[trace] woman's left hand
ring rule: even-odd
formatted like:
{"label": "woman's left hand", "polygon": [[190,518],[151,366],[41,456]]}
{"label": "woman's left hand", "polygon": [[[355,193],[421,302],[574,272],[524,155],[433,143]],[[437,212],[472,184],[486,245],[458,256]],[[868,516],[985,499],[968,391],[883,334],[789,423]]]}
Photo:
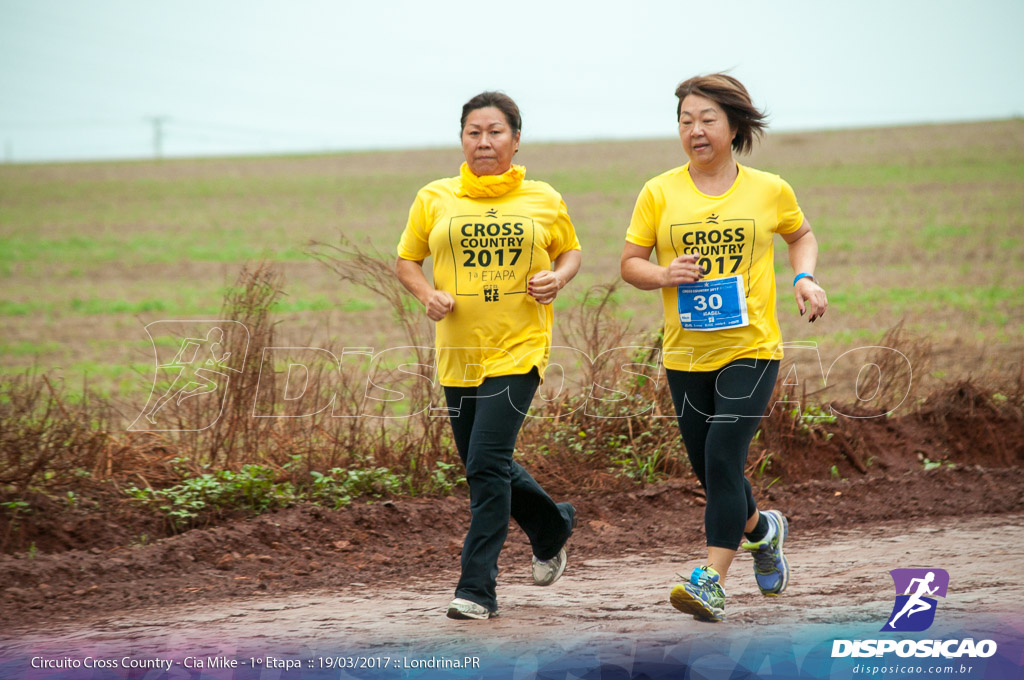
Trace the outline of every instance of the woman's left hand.
{"label": "woman's left hand", "polygon": [[809,277],[805,277],[796,282],[794,293],[801,316],[810,311],[809,322],[813,323],[817,319],[823,316],[828,306],[827,296],[823,288],[816,283]]}
{"label": "woman's left hand", "polygon": [[553,301],[564,284],[562,280],[556,272],[552,270],[542,270],[532,277],[528,283],[528,293],[541,304],[549,304]]}

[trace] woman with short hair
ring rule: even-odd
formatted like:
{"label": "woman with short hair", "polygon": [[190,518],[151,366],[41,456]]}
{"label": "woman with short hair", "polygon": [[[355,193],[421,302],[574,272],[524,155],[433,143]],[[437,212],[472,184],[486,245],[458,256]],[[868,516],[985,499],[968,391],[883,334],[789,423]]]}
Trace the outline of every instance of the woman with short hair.
{"label": "woman with short hair", "polygon": [[755,578],[763,595],[778,596],[788,585],[789,567],[782,548],[788,533],[787,519],[778,510],[759,511],[744,472],[748,449],[773,392],[783,351],[775,307],[776,285],[773,263],[773,236],[778,233],[787,245],[794,276],[793,293],[800,313],[813,322],[827,310],[827,297],[814,275],[819,247],[790,187],[781,177],[737,164],[732,154],[747,152],[765,128],[765,115],[755,108],[745,87],[737,79],[722,73],[688,79],[676,89],[678,133],[689,162],[649,180],[637,199],[620,262],[622,279],[643,290],[661,290],[664,313],[663,360],[681,434],[694,471],[706,492],[705,525],[708,560],[671,591],[671,604],[703,621],[719,621],[724,617],[725,577],[740,545],[753,553]]}

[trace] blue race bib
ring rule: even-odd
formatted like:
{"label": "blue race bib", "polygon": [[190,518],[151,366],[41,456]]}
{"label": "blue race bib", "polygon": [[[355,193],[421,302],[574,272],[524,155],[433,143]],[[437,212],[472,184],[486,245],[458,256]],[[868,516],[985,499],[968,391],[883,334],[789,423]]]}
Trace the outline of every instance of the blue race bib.
{"label": "blue race bib", "polygon": [[678,309],[681,326],[686,330],[703,331],[712,331],[743,327],[749,324],[746,301],[741,275],[734,276],[678,285]]}

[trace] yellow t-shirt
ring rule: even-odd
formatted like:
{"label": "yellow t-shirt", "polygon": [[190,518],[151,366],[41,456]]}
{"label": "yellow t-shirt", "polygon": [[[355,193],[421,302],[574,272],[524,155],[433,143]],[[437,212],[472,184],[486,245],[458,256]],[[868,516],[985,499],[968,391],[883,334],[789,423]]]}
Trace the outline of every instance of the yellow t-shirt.
{"label": "yellow t-shirt", "polygon": [[777,175],[738,165],[738,176],[729,191],[720,196],[709,196],[699,191],[690,177],[687,164],[659,175],[646,183],[637,200],[626,238],[628,242],[645,247],[654,246],[659,266],[667,266],[679,255],[695,253],[701,255],[700,264],[706,269],[705,280],[740,275],[750,324],[742,327],[709,331],[686,330],[680,322],[677,286],[662,288],[664,311],[664,338],[663,361],[667,368],[686,371],[712,371],[740,358],[781,359],[781,336],[775,309],[776,290],[773,263],[773,234],[794,233],[802,224],[804,219],[792,188]]}
{"label": "yellow t-shirt", "polygon": [[542,305],[527,293],[527,283],[534,274],[552,267],[552,262],[567,251],[581,249],[562,197],[546,182],[525,180],[515,189],[497,198],[458,197],[459,177],[436,180],[420,189],[410,210],[409,219],[398,246],[398,257],[419,262],[432,255],[434,287],[450,293],[455,299],[454,309],[436,325],[437,373],[442,385],[453,387],[477,386],[487,377],[528,373],[536,365],[542,379],[550,353],[553,318],[552,305]]}

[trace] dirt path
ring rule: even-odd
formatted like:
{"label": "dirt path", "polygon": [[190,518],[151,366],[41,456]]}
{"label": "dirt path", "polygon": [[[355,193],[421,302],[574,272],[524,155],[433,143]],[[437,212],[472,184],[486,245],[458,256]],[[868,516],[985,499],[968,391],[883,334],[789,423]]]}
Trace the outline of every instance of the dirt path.
{"label": "dirt path", "polygon": [[934,631],[965,629],[986,635],[984,619],[995,629],[1024,611],[1024,514],[863,525],[848,531],[793,533],[787,547],[793,570],[791,585],[783,597],[767,600],[756,591],[749,557],[742,553],[730,575],[727,622],[712,627],[677,613],[666,601],[676,572],[691,569],[698,554],[680,560],[664,553],[640,552],[614,558],[571,561],[563,580],[549,589],[531,585],[528,568],[503,572],[499,585],[501,617],[487,622],[450,621],[442,615],[457,576],[450,568],[427,577],[367,586],[353,584],[341,591],[255,597],[244,601],[210,602],[100,613],[70,624],[38,626],[11,631],[0,647],[0,659],[40,653],[133,652],[176,654],[243,654],[247,650],[297,656],[340,647],[383,650],[397,646],[469,651],[565,649],[568,644],[618,646],[715,634],[721,640],[826,625],[876,633],[893,607],[893,584],[887,571],[901,567],[938,567],[950,574],[949,596],[940,601]]}

